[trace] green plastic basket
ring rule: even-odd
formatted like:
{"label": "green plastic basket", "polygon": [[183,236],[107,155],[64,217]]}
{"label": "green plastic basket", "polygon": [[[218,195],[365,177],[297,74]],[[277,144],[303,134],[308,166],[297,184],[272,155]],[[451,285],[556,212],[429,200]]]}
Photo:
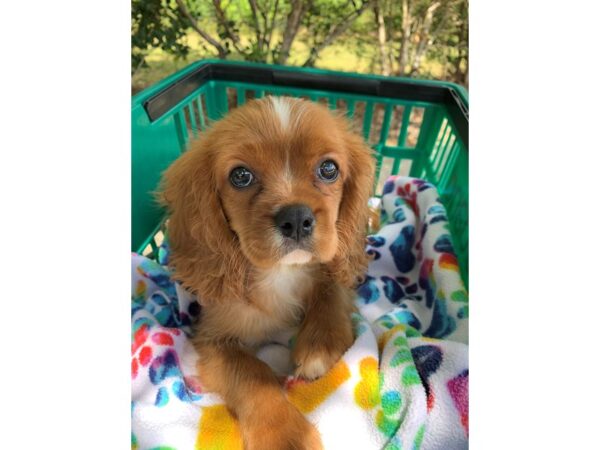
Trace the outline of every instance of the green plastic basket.
{"label": "green plastic basket", "polygon": [[274,95],[302,97],[327,104],[331,109],[341,109],[355,124],[375,150],[377,160],[375,193],[380,196],[385,181],[389,175],[401,174],[425,179],[436,185],[447,210],[455,248],[464,281],[468,284],[468,101],[465,89],[452,83],[354,74],[314,69],[210,60],[203,60],[193,64],[134,96],[132,102],[132,251],[155,256],[158,248],[157,236],[163,224],[165,213],[157,206],[153,196],[162,172],[184,151],[190,138],[199,135],[214,121],[224,116],[228,111],[252,98]]}

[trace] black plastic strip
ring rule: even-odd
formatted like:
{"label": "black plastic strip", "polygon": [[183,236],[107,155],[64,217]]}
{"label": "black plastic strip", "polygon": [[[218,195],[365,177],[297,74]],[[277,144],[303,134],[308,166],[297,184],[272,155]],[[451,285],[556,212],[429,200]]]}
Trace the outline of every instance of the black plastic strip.
{"label": "black plastic strip", "polygon": [[469,115],[467,106],[462,101],[457,92],[451,88],[447,88],[447,97],[445,103],[449,114],[455,126],[456,131],[464,144],[466,150],[468,151],[469,142],[469,138],[468,134],[469,130]]}
{"label": "black plastic strip", "polygon": [[223,81],[232,81],[245,82],[259,84],[273,84],[273,74],[275,70],[261,67],[241,66],[237,66],[214,63],[212,65],[212,79]]}
{"label": "black plastic strip", "polygon": [[329,74],[317,74],[302,72],[292,72],[270,68],[232,65],[228,64],[211,63],[202,66],[144,102],[144,106],[151,121],[155,121],[208,81],[212,80],[245,82],[257,84],[281,86],[338,92],[435,103],[442,103],[446,105],[461,139],[468,149],[468,109],[453,88],[441,86],[427,85],[409,81],[369,79]]}
{"label": "black plastic strip", "polygon": [[144,102],[144,107],[151,121],[155,121],[161,117],[173,107],[180,103],[186,97],[211,79],[211,65],[205,65],[169,86],[151,98]]}
{"label": "black plastic strip", "polygon": [[353,93],[354,94],[378,96],[379,82],[378,80],[363,79],[347,77],[343,77],[327,74],[314,74],[298,72],[275,71],[273,75],[274,85],[317,90],[339,92]]}

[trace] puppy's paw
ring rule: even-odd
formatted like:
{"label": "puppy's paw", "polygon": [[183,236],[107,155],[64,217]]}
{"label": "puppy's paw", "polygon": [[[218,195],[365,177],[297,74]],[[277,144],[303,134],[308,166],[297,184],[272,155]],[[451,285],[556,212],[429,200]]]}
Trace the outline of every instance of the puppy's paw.
{"label": "puppy's paw", "polygon": [[303,355],[298,355],[296,359],[296,365],[295,376],[309,380],[313,380],[322,376],[337,362],[342,355],[332,355],[324,351],[311,351]]}
{"label": "puppy's paw", "polygon": [[334,339],[329,336],[311,336],[306,333],[299,335],[296,347],[292,355],[293,361],[296,367],[295,376],[309,380],[313,380],[322,376],[334,365],[335,365],[352,344],[354,338],[351,327],[349,324],[347,329],[339,330]]}
{"label": "puppy's paw", "polygon": [[292,405],[288,403],[285,407],[276,409],[270,412],[271,418],[257,426],[251,426],[244,431],[245,450],[323,450],[320,434],[314,426]]}
{"label": "puppy's paw", "polygon": [[314,380],[323,376],[338,362],[346,351],[347,347],[343,349],[341,347],[334,351],[330,349],[318,348],[298,353],[295,358],[296,369],[294,373],[296,377],[308,380]]}

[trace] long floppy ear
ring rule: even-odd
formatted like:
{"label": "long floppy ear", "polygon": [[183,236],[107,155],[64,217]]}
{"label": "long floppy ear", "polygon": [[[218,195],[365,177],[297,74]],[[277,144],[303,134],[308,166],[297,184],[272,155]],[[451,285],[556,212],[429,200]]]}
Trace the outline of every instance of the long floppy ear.
{"label": "long floppy ear", "polygon": [[372,191],[374,171],[374,159],[371,150],[360,136],[346,129],[344,136],[344,142],[349,162],[349,172],[345,180],[337,224],[338,240],[338,251],[329,266],[330,272],[337,281],[347,287],[354,287],[366,271],[369,259],[365,250],[369,214],[368,203],[369,196]]}
{"label": "long floppy ear", "polygon": [[161,200],[167,207],[170,214],[168,225],[169,241],[172,251],[170,263],[174,269],[174,278],[193,293],[199,296],[201,303],[230,299],[242,292],[247,272],[247,265],[240,249],[238,239],[229,227],[219,199],[214,168],[214,155],[207,144],[210,140],[208,136],[201,140],[194,142],[190,148],[165,171],[161,186]]}

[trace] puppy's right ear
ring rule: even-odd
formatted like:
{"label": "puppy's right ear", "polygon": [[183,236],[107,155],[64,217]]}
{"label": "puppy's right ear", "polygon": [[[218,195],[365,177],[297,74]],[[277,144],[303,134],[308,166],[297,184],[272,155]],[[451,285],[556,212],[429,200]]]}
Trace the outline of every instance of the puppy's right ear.
{"label": "puppy's right ear", "polygon": [[237,238],[229,227],[218,194],[214,153],[208,147],[206,139],[192,143],[191,147],[164,172],[158,200],[167,207],[169,213],[168,232],[171,249],[170,264],[174,270],[174,278],[198,297],[203,304],[213,301],[220,301],[234,296],[241,291],[246,275],[246,266],[239,262],[244,260]]}

